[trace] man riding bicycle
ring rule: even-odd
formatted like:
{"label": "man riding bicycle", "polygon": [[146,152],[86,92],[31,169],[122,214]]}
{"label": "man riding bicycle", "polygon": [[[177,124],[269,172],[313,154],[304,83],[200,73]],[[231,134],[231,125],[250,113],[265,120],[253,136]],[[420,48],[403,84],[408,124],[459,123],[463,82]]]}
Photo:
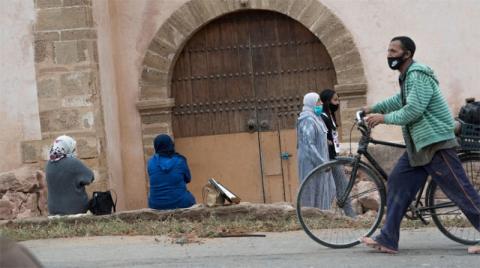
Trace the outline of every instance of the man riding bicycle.
{"label": "man riding bicycle", "polygon": [[[455,202],[475,228],[480,231],[480,197],[468,179],[455,149],[458,145],[454,133],[454,121],[447,104],[440,90],[438,81],[433,72],[429,67],[413,60],[416,47],[414,42],[410,37],[400,36],[392,39],[388,49],[388,63],[390,68],[400,72],[399,81],[400,93],[363,110],[368,116],[366,120],[370,128],[382,123],[402,126],[402,131],[407,150],[399,160],[388,178],[387,193],[387,211],[386,220],[380,234],[374,238],[364,237],[360,240],[365,244],[386,253],[397,253],[400,230],[400,224],[410,204],[429,175],[450,199]],[[469,248],[468,253],[480,253],[480,244]]]}

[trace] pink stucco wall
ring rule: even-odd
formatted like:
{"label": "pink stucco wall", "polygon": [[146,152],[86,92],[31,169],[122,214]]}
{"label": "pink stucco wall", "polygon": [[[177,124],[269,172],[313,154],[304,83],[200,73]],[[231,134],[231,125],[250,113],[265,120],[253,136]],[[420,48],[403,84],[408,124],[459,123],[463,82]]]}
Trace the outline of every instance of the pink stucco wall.
{"label": "pink stucco wall", "polygon": [[[442,1],[428,0],[423,1],[409,0],[360,0],[356,1],[342,0],[319,0],[328,7],[342,20],[353,35],[362,57],[369,88],[367,101],[371,104],[395,93],[397,89],[397,74],[389,69],[386,64],[386,50],[390,39],[396,35],[409,35],[417,42],[418,48],[415,58],[429,65],[436,71],[452,110],[457,111],[466,96],[475,96],[480,99],[480,90],[476,89],[480,82],[480,76],[476,75],[475,59],[480,58],[480,34],[471,27],[480,24],[480,7],[480,3],[473,0],[446,0]],[[158,29],[171,13],[187,1],[183,0],[144,0],[114,0],[109,2],[110,7],[111,27],[110,46],[100,47],[99,54],[113,52],[113,66],[100,62],[101,76],[109,77],[115,81],[104,81],[102,86],[109,85],[109,92],[116,92],[118,111],[112,107],[106,107],[112,111],[106,113],[106,122],[116,122],[107,126],[107,136],[119,129],[119,136],[114,133],[114,144],[109,150],[110,157],[118,153],[121,157],[116,166],[122,164],[123,168],[122,173],[125,180],[124,188],[136,195],[128,197],[130,203],[125,206],[133,208],[146,206],[146,176],[143,156],[140,118],[134,103],[138,100],[139,90],[138,84],[142,61],[147,47]],[[400,130],[396,127],[380,127],[374,133],[390,140],[401,140]],[[108,28],[99,28],[100,44],[103,30],[108,32]]]}
{"label": "pink stucco wall", "polygon": [[33,25],[35,17],[34,1],[0,1],[0,41],[1,45],[0,54],[0,149],[1,154],[0,159],[0,172],[17,168],[22,164],[21,147],[21,141],[41,138],[34,64],[33,41]]}
{"label": "pink stucco wall", "polygon": [[[128,202],[123,204],[125,209],[133,208],[146,207],[147,181],[142,140],[140,118],[138,111],[135,105],[139,95],[138,83],[141,71],[142,61],[146,50],[157,30],[173,11],[182,5],[186,1],[150,0],[145,1],[131,0],[117,0],[107,3],[96,3],[94,7],[100,9],[93,12],[94,16],[99,19],[99,25],[97,29],[99,38],[100,73],[102,86],[102,102],[106,105],[104,108],[107,139],[107,156],[112,176],[112,182],[124,182],[125,196]],[[108,23],[105,18],[99,18],[107,14],[111,17]]]}

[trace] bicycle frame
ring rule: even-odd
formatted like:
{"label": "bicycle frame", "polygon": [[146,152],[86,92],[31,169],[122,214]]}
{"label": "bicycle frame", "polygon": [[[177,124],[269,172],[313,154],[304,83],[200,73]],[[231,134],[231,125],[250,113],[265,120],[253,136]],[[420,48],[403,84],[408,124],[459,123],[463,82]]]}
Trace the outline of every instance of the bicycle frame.
{"label": "bicycle frame", "polygon": [[[355,180],[359,164],[360,164],[362,155],[367,159],[371,168],[379,174],[384,181],[388,181],[388,176],[384,169],[380,166],[373,156],[368,151],[368,147],[370,143],[389,147],[400,148],[406,148],[407,145],[378,140],[370,137],[371,130],[363,122],[363,116],[357,112],[357,118],[358,128],[362,134],[358,146],[357,153],[354,157],[353,167],[350,180],[346,190],[342,197],[337,200],[339,206],[343,207],[346,202],[355,182]],[[421,205],[422,194],[426,187],[428,182],[426,181],[419,191],[415,199],[415,203],[410,205],[409,211],[413,214],[410,216],[406,214],[406,217],[410,219],[420,219],[425,224],[429,224],[423,217],[426,212],[430,212],[432,209],[452,207],[456,205],[452,201],[437,204],[433,207]],[[460,150],[459,153],[467,153],[469,152]]]}

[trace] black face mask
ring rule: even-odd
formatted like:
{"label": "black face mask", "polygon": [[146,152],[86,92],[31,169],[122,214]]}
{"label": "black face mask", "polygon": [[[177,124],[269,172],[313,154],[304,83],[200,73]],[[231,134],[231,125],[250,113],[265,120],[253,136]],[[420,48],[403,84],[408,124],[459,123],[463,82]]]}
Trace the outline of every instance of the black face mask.
{"label": "black face mask", "polygon": [[387,57],[388,64],[391,69],[394,70],[398,70],[400,67],[405,61],[403,58],[405,54],[404,52],[401,56],[397,57]]}
{"label": "black face mask", "polygon": [[339,107],[339,104],[335,105],[336,104],[329,103],[329,110],[333,113],[337,111]]}

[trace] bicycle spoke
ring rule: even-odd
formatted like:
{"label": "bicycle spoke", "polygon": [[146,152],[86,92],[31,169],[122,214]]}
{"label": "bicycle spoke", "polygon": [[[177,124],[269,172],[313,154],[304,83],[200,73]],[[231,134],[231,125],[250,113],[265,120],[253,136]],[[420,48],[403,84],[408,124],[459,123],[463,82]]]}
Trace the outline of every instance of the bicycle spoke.
{"label": "bicycle spoke", "polygon": [[[364,236],[368,236],[372,234],[380,222],[384,207],[384,196],[383,189],[380,179],[367,170],[363,166],[359,166],[356,175],[353,179],[353,184],[349,185],[348,178],[350,178],[352,168],[351,163],[342,163],[340,164],[335,162],[322,168],[318,168],[315,172],[310,174],[301,185],[300,193],[297,199],[297,211],[302,227],[310,237],[319,243],[329,247],[338,248],[350,247],[359,243],[358,238]],[[335,176],[344,177],[344,183],[336,187],[345,187],[346,189],[336,193],[336,197],[347,199],[341,203],[334,197],[331,203],[331,207],[327,207],[317,208],[315,204],[316,200],[308,197],[308,191],[320,184],[321,177],[315,177],[315,174],[321,174],[325,175],[324,170],[329,169]],[[350,214],[352,209],[356,216],[351,218],[346,210],[347,208]],[[336,183],[341,183],[336,177]]]}

